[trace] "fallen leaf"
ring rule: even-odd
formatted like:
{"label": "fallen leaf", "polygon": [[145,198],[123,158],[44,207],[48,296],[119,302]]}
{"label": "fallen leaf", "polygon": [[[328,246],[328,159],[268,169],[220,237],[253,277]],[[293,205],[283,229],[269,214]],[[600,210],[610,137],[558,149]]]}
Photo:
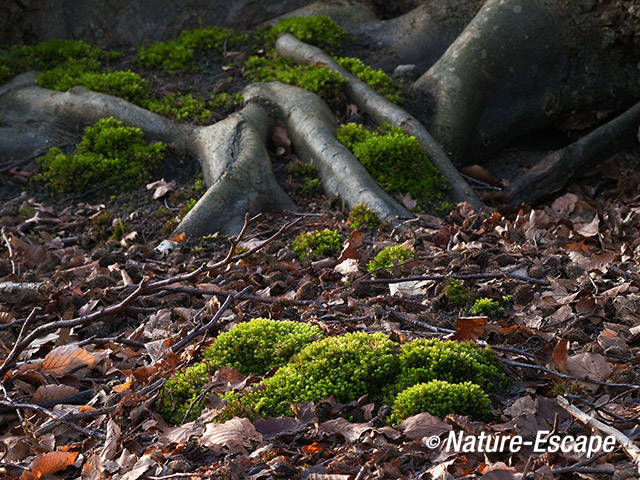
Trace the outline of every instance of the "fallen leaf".
{"label": "fallen leaf", "polygon": [[363,244],[363,238],[362,233],[358,231],[352,232],[343,249],[338,260],[338,264],[348,259],[360,259],[360,254],[358,248]]}
{"label": "fallen leaf", "polygon": [[112,390],[118,393],[121,393],[125,391],[130,389],[132,384],[133,383],[131,378],[128,378],[126,381],[113,387]]}
{"label": "fallen leaf", "polygon": [[360,437],[366,432],[374,429],[372,426],[366,423],[352,423],[343,418],[338,418],[338,419],[326,421],[319,425],[319,431],[331,434],[338,434],[344,437],[348,442],[353,443],[357,442]]}
{"label": "fallen leaf", "polygon": [[560,372],[564,372],[566,367],[568,348],[568,341],[565,339],[559,339],[553,351],[552,356],[552,361],[555,366]]}
{"label": "fallen leaf", "polygon": [[183,232],[175,236],[170,240],[173,242],[178,243],[182,243],[186,238],[186,232]]}
{"label": "fallen leaf", "polygon": [[613,371],[613,368],[603,355],[589,352],[582,352],[567,358],[566,365],[567,373],[579,377],[585,377],[593,380],[604,381],[610,376]]}
{"label": "fallen leaf", "polygon": [[31,401],[34,403],[38,403],[47,401],[64,399],[72,396],[78,393],[79,389],[66,385],[62,385],[53,384],[49,385],[43,385],[39,387],[33,395]]}
{"label": "fallen leaf", "polygon": [[154,189],[153,199],[159,199],[165,196],[169,193],[175,191],[175,181],[167,182],[163,179],[147,184],[145,189],[149,190]]}
{"label": "fallen leaf", "polygon": [[223,423],[207,423],[205,432],[200,438],[200,443],[204,446],[213,448],[218,447],[222,447],[227,449],[231,452],[242,452],[245,447],[250,447],[253,442],[262,442],[262,436],[247,418],[241,418],[235,417],[228,421]]}
{"label": "fallen leaf", "polygon": [[466,175],[480,181],[490,185],[496,185],[498,182],[488,170],[480,165],[474,164],[475,165],[470,165],[463,168],[460,171]]}
{"label": "fallen leaf", "polygon": [[599,233],[599,218],[597,214],[596,214],[591,222],[587,224],[581,224],[575,229],[576,233],[577,233],[584,237],[593,237]]}
{"label": "fallen leaf", "polygon": [[579,199],[576,195],[571,193],[566,194],[557,198],[553,203],[551,207],[558,215],[563,217],[567,216],[575,210],[575,206]]}
{"label": "fallen leaf", "polygon": [[37,456],[32,463],[29,469],[23,472],[19,480],[34,480],[43,478],[63,470],[74,463],[79,453],[80,452],[73,452],[53,451]]}
{"label": "fallen leaf", "polygon": [[479,316],[477,317],[459,317],[456,323],[455,332],[452,339],[459,340],[476,340],[484,333],[487,322],[487,316]]}
{"label": "fallen leaf", "polygon": [[118,444],[120,439],[121,433],[121,428],[117,425],[113,419],[109,418],[106,428],[106,436],[102,450],[100,454],[100,458],[103,463],[114,458],[118,450]]}
{"label": "fallen leaf", "polygon": [[451,430],[452,430],[452,426],[446,423],[439,418],[426,412],[423,412],[405,419],[397,428],[408,438],[413,440],[434,435],[438,436]]}
{"label": "fallen leaf", "polygon": [[306,445],[301,447],[301,449],[305,454],[309,455],[313,455],[321,452],[325,449],[322,445],[317,442],[313,442],[312,444]]}
{"label": "fallen leaf", "polygon": [[77,345],[64,345],[55,348],[46,355],[41,366],[43,372],[51,375],[60,377],[82,367],[92,367],[97,361],[97,357]]}

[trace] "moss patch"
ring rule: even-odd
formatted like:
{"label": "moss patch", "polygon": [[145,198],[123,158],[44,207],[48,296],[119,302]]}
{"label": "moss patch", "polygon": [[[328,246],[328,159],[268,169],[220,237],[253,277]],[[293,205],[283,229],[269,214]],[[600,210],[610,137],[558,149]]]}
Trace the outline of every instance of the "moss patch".
{"label": "moss patch", "polygon": [[401,246],[390,246],[381,251],[367,264],[367,269],[370,273],[381,268],[387,268],[387,271],[391,271],[391,267],[398,265],[414,257],[414,252],[410,250],[406,249]]}
{"label": "moss patch", "polygon": [[200,68],[197,63],[197,55],[212,51],[221,52],[226,41],[227,48],[232,49],[239,47],[249,37],[240,34],[230,29],[213,26],[206,28],[182,31],[177,38],[166,42],[156,42],[146,46],[138,47],[137,59],[138,63],[146,68],[166,70],[171,73],[196,71]]}
{"label": "moss patch", "polygon": [[81,41],[63,40],[52,40],[31,46],[18,46],[12,48],[0,58],[0,84],[20,73],[31,70],[48,70],[62,65],[72,69],[85,71],[98,70],[101,66],[102,62],[110,58],[115,58],[119,56],[118,52],[104,50]]}
{"label": "moss patch", "polygon": [[476,419],[484,419],[490,412],[490,399],[479,386],[469,382],[458,384],[452,384],[445,381],[434,380],[427,383],[421,383],[413,386],[399,393],[392,409],[391,422],[398,423],[411,416],[423,412],[428,412],[442,418],[449,414],[454,413],[471,416]]}
{"label": "moss patch", "polygon": [[300,233],[293,242],[292,248],[298,255],[301,260],[306,259],[309,253],[322,257],[334,255],[340,252],[341,246],[341,242],[340,235],[336,230],[325,229],[307,233]]}
{"label": "moss patch", "polygon": [[363,63],[360,59],[351,57],[335,58],[338,64],[352,73],[358,78],[366,83],[378,93],[390,101],[396,103],[400,103],[400,89],[384,71],[380,69],[375,69]]}
{"label": "moss patch", "polygon": [[474,292],[470,288],[466,287],[462,281],[455,279],[450,279],[444,289],[444,297],[448,303],[452,304],[459,307],[463,307],[473,302],[475,296]]}
{"label": "moss patch", "polygon": [[359,204],[352,209],[349,215],[348,220],[350,227],[354,230],[373,230],[381,223],[380,219],[376,212],[371,209],[365,204]]}
{"label": "moss patch", "polygon": [[278,56],[273,52],[264,57],[251,56],[245,63],[244,77],[253,82],[263,82],[278,81],[303,88],[317,94],[330,104],[334,106],[340,104],[344,98],[343,88],[346,82],[341,75],[323,66],[299,65],[288,59]]}
{"label": "moss patch", "polygon": [[334,51],[341,46],[344,41],[347,37],[347,32],[332,19],[325,15],[314,15],[316,16],[298,17],[290,17],[279,21],[276,25],[271,28],[270,33],[273,39],[284,33],[290,33],[301,41]]}
{"label": "moss patch", "polygon": [[69,155],[64,154],[59,148],[52,148],[43,156],[38,159],[44,177],[50,184],[55,193],[71,192],[82,192],[98,185],[105,184],[123,189],[135,187],[145,182],[163,158],[166,146],[160,142],[149,144],[145,142],[143,132],[137,128],[125,126],[119,121],[110,117],[101,119],[95,124],[86,128],[82,139],[73,153]]}
{"label": "moss patch", "polygon": [[436,205],[441,202],[447,184],[446,181],[429,161],[427,154],[415,138],[404,133],[401,128],[384,124],[380,132],[375,132],[368,130],[361,124],[349,123],[339,127],[337,134],[339,141],[349,148],[381,186],[387,191],[408,193],[422,205]]}
{"label": "moss patch", "polygon": [[471,314],[475,315],[498,316],[502,315],[504,312],[498,301],[488,298],[478,298],[475,302],[471,309]]}

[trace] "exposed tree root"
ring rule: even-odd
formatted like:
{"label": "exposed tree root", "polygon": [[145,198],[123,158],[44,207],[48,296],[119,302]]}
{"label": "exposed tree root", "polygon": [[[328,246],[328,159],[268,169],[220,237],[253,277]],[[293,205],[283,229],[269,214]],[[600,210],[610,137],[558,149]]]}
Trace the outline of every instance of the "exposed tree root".
{"label": "exposed tree root", "polygon": [[289,57],[300,63],[309,64],[324,64],[329,68],[338,72],[347,80],[346,91],[350,98],[363,110],[379,123],[386,122],[403,128],[407,134],[414,136],[427,152],[433,164],[450,183],[455,201],[467,201],[477,208],[481,208],[482,204],[475,195],[473,191],[451,163],[445,153],[418,120],[404,110],[375,92],[369,86],[341,67],[320,49],[300,41],[290,34],[283,34],[276,43],[277,50],[281,55]]}
{"label": "exposed tree root", "polygon": [[292,209],[294,204],[278,183],[273,173],[270,159],[265,145],[268,132],[273,123],[264,107],[254,103],[248,103],[242,110],[211,126],[197,129],[192,136],[194,144],[190,151],[202,159],[203,179],[209,188],[178,226],[176,232],[186,232],[191,238],[218,231],[237,233],[242,226],[245,213],[254,214],[271,208]]}
{"label": "exposed tree root", "polygon": [[382,190],[360,163],[346,147],[336,140],[337,125],[333,114],[325,103],[316,95],[306,90],[277,82],[252,84],[244,89],[243,96],[246,102],[257,102],[269,107],[286,126],[297,152],[307,161],[312,161],[318,168],[323,185],[327,193],[341,197],[349,208],[361,203],[365,203],[383,218],[394,222],[399,218],[408,218],[413,216]]}
{"label": "exposed tree root", "polygon": [[584,137],[564,148],[552,152],[512,184],[506,192],[507,198],[511,204],[517,204],[523,202],[534,203],[548,196],[561,190],[570,180],[580,167],[586,168],[595,161],[602,159],[615,150],[626,143],[630,143],[634,138],[640,121],[640,102],[622,114],[596,129]]}

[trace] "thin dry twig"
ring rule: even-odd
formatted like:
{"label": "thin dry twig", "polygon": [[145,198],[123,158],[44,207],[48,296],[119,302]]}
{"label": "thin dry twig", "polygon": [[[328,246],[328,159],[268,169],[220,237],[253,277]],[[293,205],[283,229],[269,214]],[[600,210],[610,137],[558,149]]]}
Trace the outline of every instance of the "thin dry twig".
{"label": "thin dry twig", "polygon": [[574,406],[566,399],[562,396],[558,396],[555,401],[577,420],[581,423],[606,435],[614,437],[626,454],[630,457],[639,473],[640,473],[640,448],[635,445],[632,440],[617,429],[602,422]]}
{"label": "thin dry twig", "polygon": [[448,278],[452,278],[462,280],[482,280],[499,278],[503,278],[507,277],[545,286],[549,286],[546,280],[537,279],[511,272],[492,272],[490,273],[462,274],[442,274],[422,275],[402,277],[383,279],[362,280],[361,283],[372,284],[391,284],[412,281],[440,280]]}
{"label": "thin dry twig", "polygon": [[3,226],[1,230],[1,234],[4,241],[7,247],[9,256],[9,260],[11,265],[11,271],[13,275],[17,274],[16,266],[15,264],[13,251],[11,243],[9,239],[6,234],[5,227]]}

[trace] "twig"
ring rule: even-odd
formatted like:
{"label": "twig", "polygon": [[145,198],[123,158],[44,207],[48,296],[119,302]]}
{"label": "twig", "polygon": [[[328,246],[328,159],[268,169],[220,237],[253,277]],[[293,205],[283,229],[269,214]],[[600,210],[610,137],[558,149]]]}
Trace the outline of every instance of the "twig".
{"label": "twig", "polygon": [[109,407],[100,408],[92,410],[79,412],[70,412],[56,419],[52,419],[41,426],[35,433],[36,437],[46,434],[55,428],[64,421],[68,421],[81,419],[90,418],[109,413],[116,409],[118,405],[114,405]]}
{"label": "twig", "polygon": [[509,277],[520,280],[545,286],[548,286],[548,282],[544,280],[532,278],[527,276],[518,274],[511,272],[495,272],[491,273],[461,274],[442,274],[422,275],[382,279],[361,280],[362,283],[369,284],[391,284],[412,281],[417,281],[440,280],[448,278],[452,278],[462,280],[482,280]]}
{"label": "twig", "polygon": [[3,377],[6,372],[12,365],[24,348],[20,348],[21,341],[24,334],[26,328],[33,319],[37,310],[37,307],[33,308],[31,312],[23,324],[13,347],[0,368],[0,377]]}
{"label": "twig", "polygon": [[[162,288],[162,291],[187,293],[209,295],[236,295],[236,292],[231,291],[220,288],[207,288],[205,289],[170,285]],[[238,299],[270,304],[280,300],[276,297],[264,297],[247,294],[242,294]],[[287,299],[286,301],[293,305],[306,306],[315,304],[316,302],[308,300],[293,300]]]}
{"label": "twig", "polygon": [[[114,314],[126,309],[128,305],[141,295],[144,289],[144,284],[140,283],[136,290],[119,303],[102,309],[98,311],[88,315],[68,320],[61,320],[48,323],[36,328],[23,339],[16,342],[12,351],[7,357],[0,368],[0,378],[13,366],[18,355],[28,347],[35,339],[52,332],[60,328],[68,328],[73,327],[91,322],[101,317]],[[22,331],[29,322],[25,321]]]}
{"label": "twig", "polygon": [[3,226],[1,230],[1,234],[4,241],[6,245],[8,250],[9,258],[11,265],[11,270],[12,274],[16,275],[16,264],[15,266],[13,251],[12,246],[7,236],[6,237],[5,227]]}
{"label": "twig", "polygon": [[637,447],[630,438],[615,428],[604,423],[598,420],[569,403],[564,397],[558,396],[555,401],[577,420],[593,429],[597,430],[605,435],[614,437],[628,456],[632,459],[637,471],[640,473],[640,448]]}
{"label": "twig", "polygon": [[200,335],[213,328],[217,323],[222,314],[225,312],[232,302],[252,288],[251,286],[247,286],[240,292],[234,296],[229,295],[211,320],[205,325],[196,327],[187,335],[171,347],[172,352],[176,352],[198,335]]}
{"label": "twig", "polygon": [[365,463],[358,472],[354,480],[362,480],[365,478],[367,466],[366,463]]}
{"label": "twig", "polygon": [[450,329],[438,327],[415,319],[389,306],[384,307],[387,311],[401,320],[412,324],[430,331],[442,334],[448,334],[456,332]]}
{"label": "twig", "polygon": [[636,384],[622,383],[610,383],[592,379],[585,377],[579,377],[563,373],[538,365],[519,362],[503,358],[499,358],[500,361],[508,365],[513,366],[532,369],[548,373],[556,377],[589,383],[601,386],[613,388],[626,388],[635,390],[640,389],[640,385]]}

